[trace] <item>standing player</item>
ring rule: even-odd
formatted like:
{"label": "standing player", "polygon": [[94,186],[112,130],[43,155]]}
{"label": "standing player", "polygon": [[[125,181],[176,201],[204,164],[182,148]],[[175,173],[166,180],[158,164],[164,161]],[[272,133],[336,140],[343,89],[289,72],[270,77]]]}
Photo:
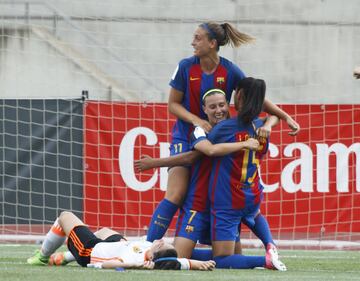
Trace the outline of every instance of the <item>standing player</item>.
{"label": "standing player", "polygon": [[[198,26],[194,33],[193,38],[192,45],[194,49],[194,56],[181,60],[176,69],[170,82],[171,89],[168,104],[170,113],[174,114],[178,119],[174,126],[172,133],[172,140],[170,148],[170,154],[175,155],[189,151],[189,138],[194,126],[199,126],[207,132],[211,130],[211,126],[207,120],[201,105],[201,101],[204,94],[210,89],[217,88],[223,90],[226,94],[226,99],[229,103],[233,91],[239,81],[245,77],[243,72],[237,66],[227,59],[220,57],[218,53],[220,46],[231,45],[237,47],[255,40],[250,36],[241,32],[228,23],[219,24],[212,22],[207,22]],[[171,221],[179,206],[181,206],[185,195],[189,179],[189,167],[178,166],[170,169],[168,173],[168,180],[165,198],[160,202],[155,211],[149,226],[147,240],[150,241],[163,237]],[[295,135],[299,130],[299,125],[287,114],[278,107],[266,99],[264,102],[264,111],[272,115],[276,115],[281,119],[286,121],[292,130],[290,134]]]}
{"label": "standing player", "polygon": [[113,235],[104,240],[94,235],[84,223],[71,212],[63,211],[56,220],[47,235],[40,250],[32,257],[28,258],[27,263],[33,265],[47,265],[50,257],[64,242],[67,237],[67,246],[79,265],[86,267],[105,268],[105,269],[118,267],[127,268],[162,269],[186,269],[211,270],[216,264],[212,261],[205,262],[185,259],[178,259],[174,246],[161,240],[157,240],[153,242],[143,241],[128,241],[121,236],[113,237],[118,233],[108,230],[105,233]]}

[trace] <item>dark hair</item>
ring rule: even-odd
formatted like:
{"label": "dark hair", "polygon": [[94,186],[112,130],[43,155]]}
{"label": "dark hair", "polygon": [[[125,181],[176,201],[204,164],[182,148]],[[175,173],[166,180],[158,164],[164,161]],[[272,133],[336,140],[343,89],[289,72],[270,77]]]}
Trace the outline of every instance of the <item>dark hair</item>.
{"label": "dark hair", "polygon": [[177,253],[175,249],[167,249],[165,250],[159,251],[155,253],[154,252],[153,260],[155,264],[154,269],[165,270],[179,270],[181,269],[181,265],[179,261],[177,259]]}
{"label": "dark hair", "polygon": [[260,114],[262,110],[265,97],[266,87],[265,81],[261,79],[257,79],[250,77],[248,77],[241,80],[238,84],[236,91],[237,93],[242,89],[242,94],[240,97],[239,93],[237,97],[238,99],[242,98],[242,105],[238,112],[238,118],[239,122],[241,122],[246,125],[252,122],[252,120]]}
{"label": "dark hair", "polygon": [[232,25],[228,23],[219,24],[215,22],[206,22],[199,25],[207,32],[209,40],[215,39],[217,42],[217,51],[220,47],[225,45],[230,44],[234,47],[238,47],[244,44],[249,43],[255,40],[253,37],[247,34],[243,33],[238,30]]}

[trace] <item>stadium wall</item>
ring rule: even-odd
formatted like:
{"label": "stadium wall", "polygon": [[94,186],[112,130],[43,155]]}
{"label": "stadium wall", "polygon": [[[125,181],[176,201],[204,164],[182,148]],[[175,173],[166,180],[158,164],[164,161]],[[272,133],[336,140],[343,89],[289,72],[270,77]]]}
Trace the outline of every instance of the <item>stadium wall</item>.
{"label": "stadium wall", "polygon": [[[166,102],[168,95],[168,82],[179,60],[192,54],[191,41],[193,30],[203,20],[230,21],[243,31],[253,35],[257,38],[257,43],[236,50],[226,47],[221,50],[222,55],[238,63],[247,75],[263,78],[267,81],[269,98],[276,103],[360,103],[358,84],[352,77],[352,70],[360,61],[360,24],[358,18],[360,2],[355,0],[348,1],[346,5],[336,0],[319,1],[311,0],[294,2],[281,0],[265,1],[165,1],[136,1],[103,1],[45,1],[47,6],[34,5],[39,1],[30,1],[29,11],[26,15],[24,5],[1,5],[0,14],[1,51],[0,94],[3,98],[75,97],[84,89],[88,90],[93,100],[120,100],[158,102]],[[58,45],[69,46],[84,57],[79,60],[88,60],[94,65],[85,69],[78,63],[79,59],[68,51],[62,52],[52,44],[52,38],[39,38],[39,33],[33,30],[40,27],[47,29],[59,40]],[[111,78],[113,83],[102,83],[92,68],[97,68],[105,75]],[[115,87],[120,87],[120,93],[114,92]],[[66,15],[70,21],[65,20]]]}

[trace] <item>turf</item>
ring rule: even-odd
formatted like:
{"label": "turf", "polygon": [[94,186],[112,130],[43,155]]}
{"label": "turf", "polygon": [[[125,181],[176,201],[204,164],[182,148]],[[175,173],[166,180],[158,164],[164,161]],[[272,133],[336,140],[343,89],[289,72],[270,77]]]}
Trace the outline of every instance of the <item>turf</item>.
{"label": "turf", "polygon": [[[32,245],[16,245],[0,244],[0,280],[22,281],[26,280],[47,281],[62,281],[67,280],[71,281],[88,280],[127,280],[156,281],[169,280],[173,281],[182,280],[190,281],[197,280],[214,280],[218,281],[239,280],[289,280],[293,281],[300,280],[360,280],[360,268],[359,263],[360,257],[360,253],[356,251],[325,251],[295,250],[281,250],[281,258],[288,268],[288,272],[281,272],[269,270],[253,269],[255,270],[223,270],[217,269],[211,272],[187,271],[161,271],[139,270],[127,270],[123,272],[118,272],[114,270],[103,270],[82,268],[74,264],[63,267],[51,267],[31,266],[26,264],[26,259],[40,246]],[[243,254],[252,255],[261,255],[263,252],[259,250],[249,250],[245,249]]]}

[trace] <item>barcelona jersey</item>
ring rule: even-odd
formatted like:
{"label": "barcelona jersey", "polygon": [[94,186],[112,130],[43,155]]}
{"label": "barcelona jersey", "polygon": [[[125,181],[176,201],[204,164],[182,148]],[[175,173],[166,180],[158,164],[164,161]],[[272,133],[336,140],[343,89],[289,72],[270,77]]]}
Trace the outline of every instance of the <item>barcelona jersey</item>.
{"label": "barcelona jersey", "polygon": [[[185,109],[203,119],[207,119],[202,107],[202,96],[210,89],[216,88],[221,89],[226,93],[226,98],[229,103],[232,93],[235,89],[239,81],[245,77],[244,73],[240,69],[239,67],[223,57],[220,57],[220,62],[216,70],[211,74],[207,74],[202,71],[199,58],[195,56],[181,60],[175,71],[169,84],[173,88],[184,93],[183,97],[182,104]],[[188,141],[192,130],[192,126],[193,125],[178,119],[173,128],[172,134],[173,140],[175,139],[179,141]]]}
{"label": "barcelona jersey", "polygon": [[214,158],[211,173],[209,191],[209,197],[212,209],[243,209],[260,203],[262,199],[262,192],[263,188],[261,185],[258,170],[261,160],[266,153],[268,149],[269,142],[267,138],[257,138],[255,130],[263,125],[262,119],[256,119],[250,124],[245,126],[236,118],[232,118],[221,122],[214,127],[209,134],[208,138],[213,144],[231,142],[244,141],[253,136],[258,139],[260,143],[260,151],[254,151],[246,149],[221,157]]}

